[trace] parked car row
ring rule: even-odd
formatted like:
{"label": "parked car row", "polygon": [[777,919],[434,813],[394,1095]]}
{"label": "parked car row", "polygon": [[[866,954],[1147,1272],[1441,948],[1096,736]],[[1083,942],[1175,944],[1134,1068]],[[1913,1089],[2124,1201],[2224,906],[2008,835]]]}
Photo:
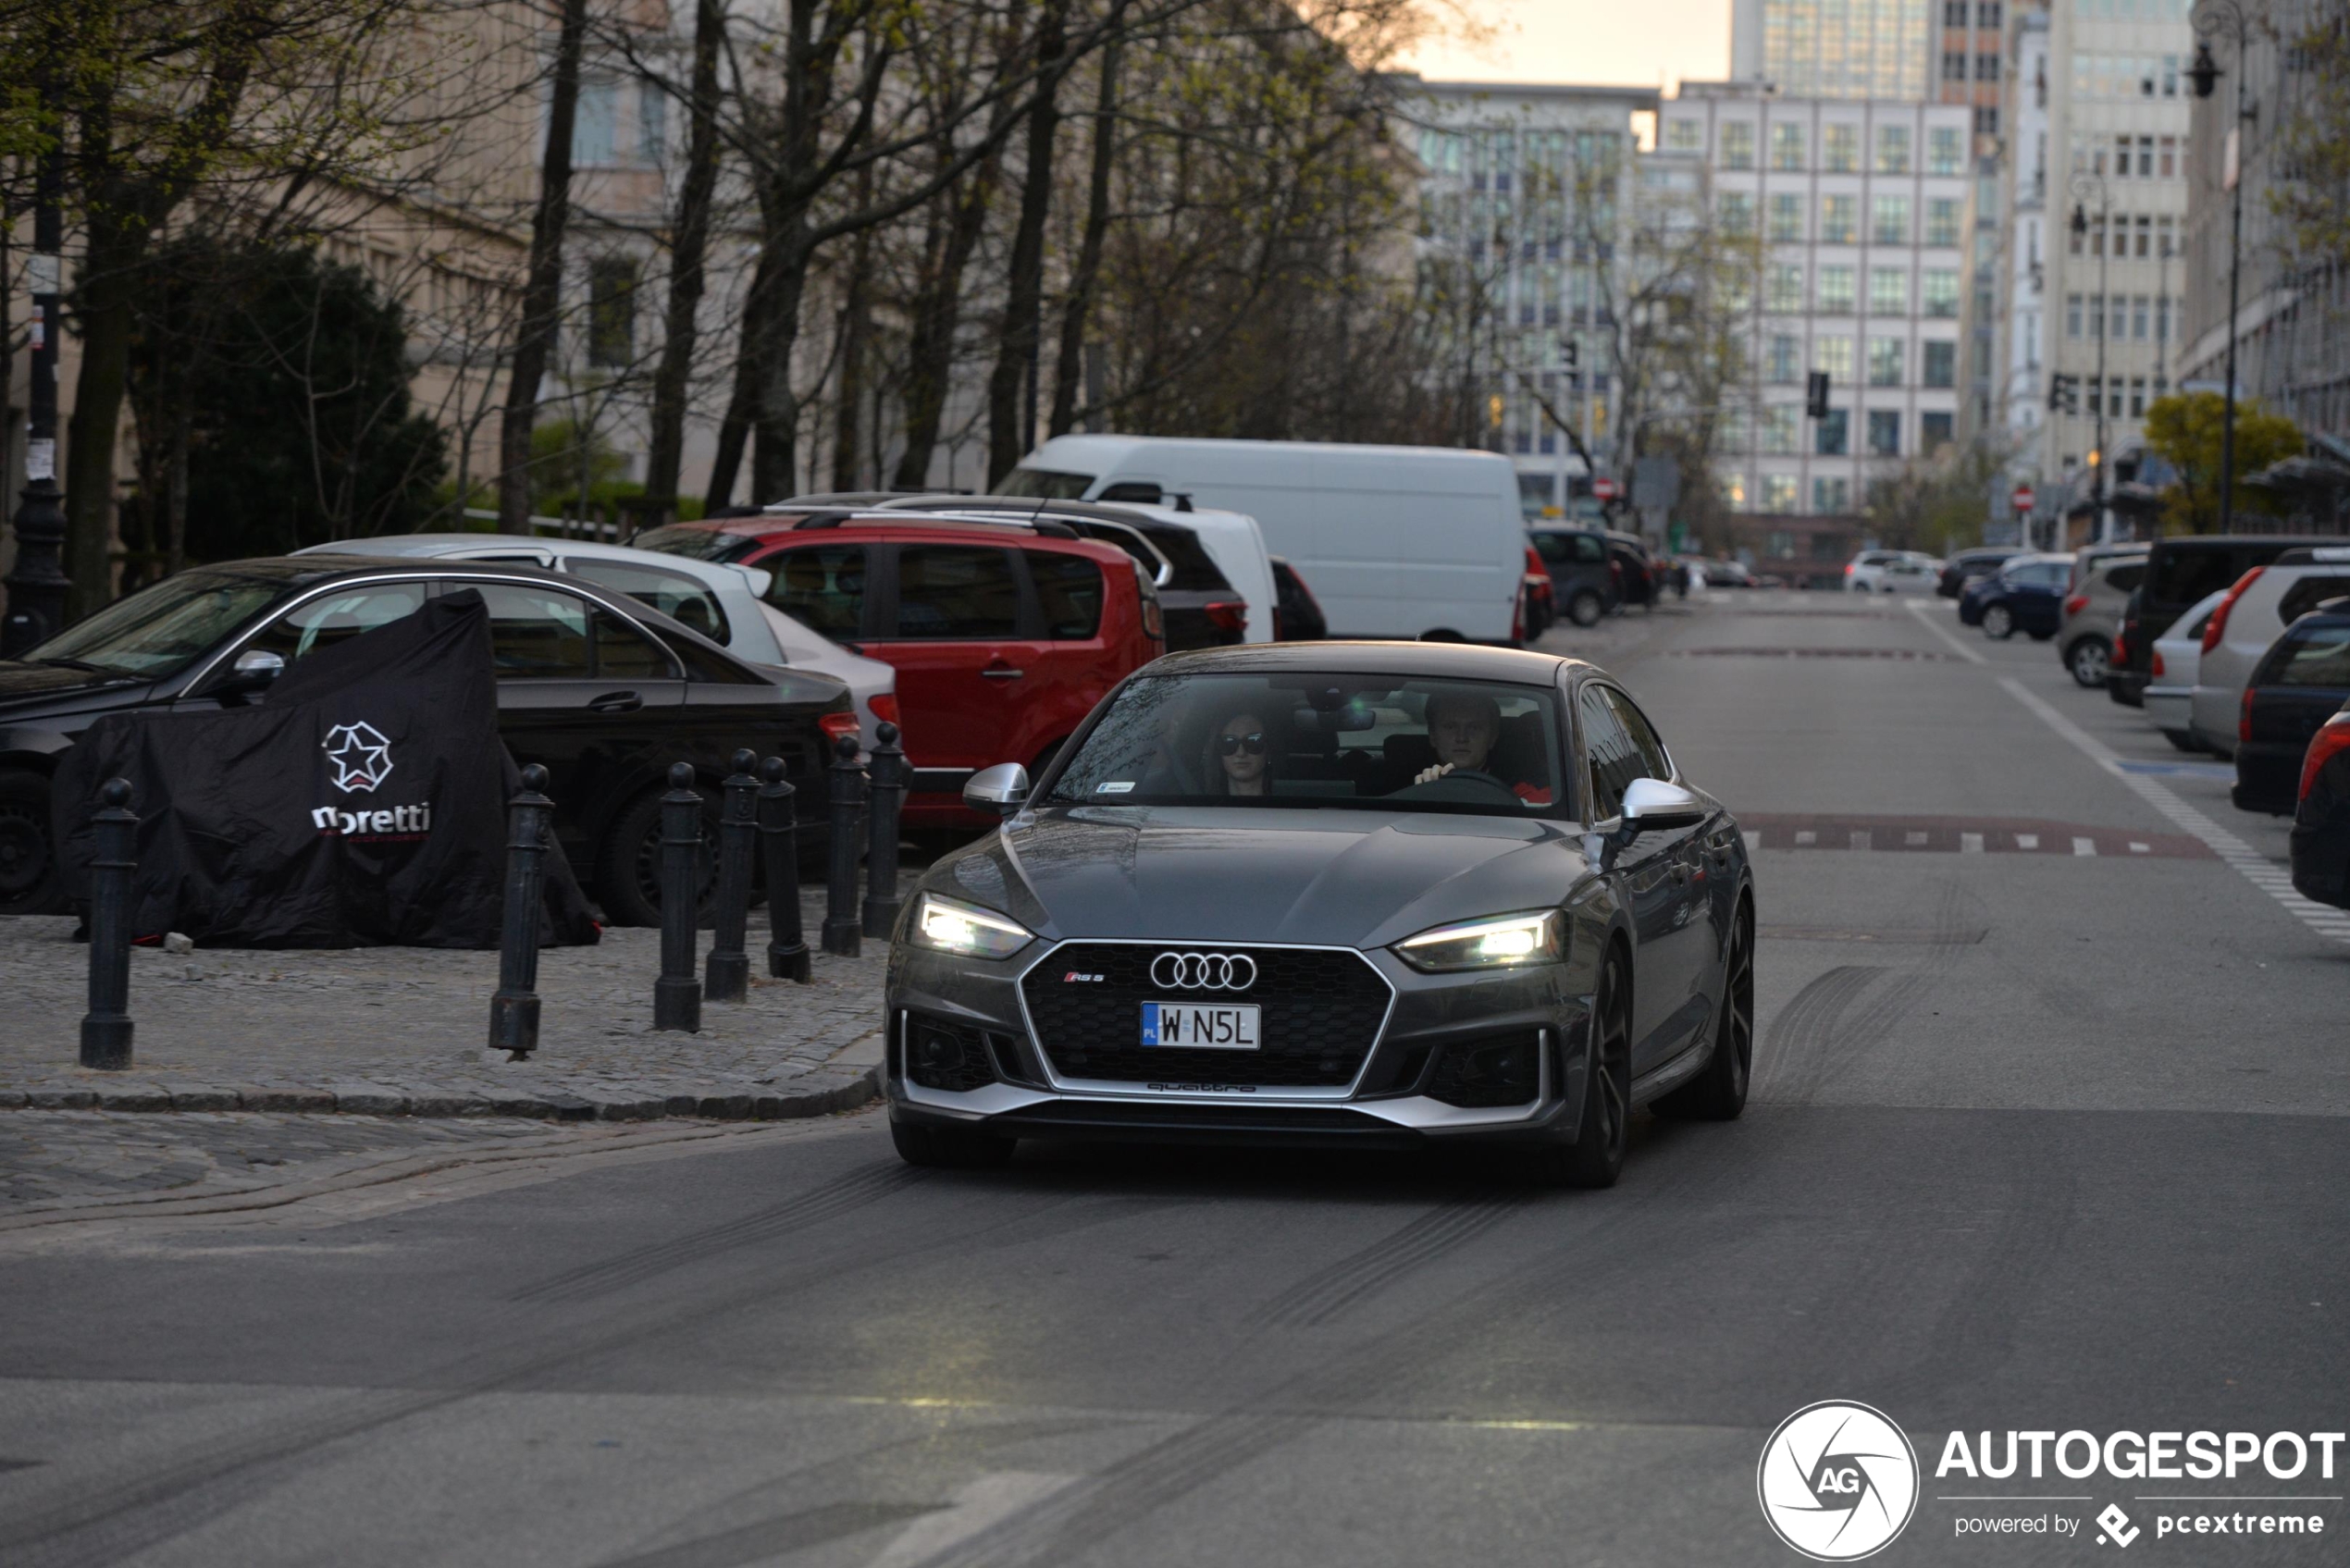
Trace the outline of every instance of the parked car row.
{"label": "parked car row", "polygon": [[[2181,750],[2213,754],[2234,762],[2233,804],[2242,810],[2295,817],[2291,842],[2294,886],[2313,899],[2350,907],[2350,546],[2313,545],[2304,537],[2214,536],[2171,538],[2082,561],[2091,599],[2108,605],[2124,592],[2103,685],[2115,701],[2143,707],[2150,723]],[[2084,663],[2068,657],[2068,666],[2085,685]],[[2082,616],[2096,612],[2095,602],[2083,603]]]}

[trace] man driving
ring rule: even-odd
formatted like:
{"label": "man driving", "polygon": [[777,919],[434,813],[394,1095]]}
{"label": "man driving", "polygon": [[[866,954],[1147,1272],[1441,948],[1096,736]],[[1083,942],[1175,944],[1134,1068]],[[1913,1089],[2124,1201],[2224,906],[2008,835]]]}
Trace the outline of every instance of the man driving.
{"label": "man driving", "polygon": [[[1502,732],[1502,717],[1497,700],[1482,692],[1447,688],[1430,695],[1425,707],[1426,732],[1439,761],[1418,772],[1412,783],[1426,784],[1456,771],[1491,774],[1488,762]],[[1550,789],[1522,782],[1498,781],[1531,807],[1552,804]]]}

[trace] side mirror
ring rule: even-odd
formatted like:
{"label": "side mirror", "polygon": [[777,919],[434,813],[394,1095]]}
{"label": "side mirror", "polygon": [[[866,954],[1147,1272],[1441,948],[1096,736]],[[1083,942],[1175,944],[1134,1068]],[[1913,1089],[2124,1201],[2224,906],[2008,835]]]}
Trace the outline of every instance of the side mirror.
{"label": "side mirror", "polygon": [[967,781],[961,793],[966,807],[982,814],[1009,816],[1024,806],[1030,791],[1030,779],[1024,767],[1017,763],[1002,763],[979,771]]}
{"label": "side mirror", "polygon": [[238,693],[256,691],[266,687],[282,674],[286,667],[286,661],[282,655],[271,650],[249,648],[236,657],[228,677],[217,689],[223,693]]}
{"label": "side mirror", "polygon": [[1702,821],[1707,814],[1705,806],[1694,793],[1680,784],[1651,778],[1635,779],[1625,790],[1620,815],[1627,833],[1693,826]]}

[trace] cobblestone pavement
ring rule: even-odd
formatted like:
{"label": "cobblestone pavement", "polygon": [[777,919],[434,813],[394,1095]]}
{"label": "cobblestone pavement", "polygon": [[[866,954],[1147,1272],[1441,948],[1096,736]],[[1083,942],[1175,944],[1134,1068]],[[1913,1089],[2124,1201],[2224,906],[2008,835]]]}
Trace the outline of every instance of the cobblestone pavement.
{"label": "cobblestone pavement", "polygon": [[[701,1031],[692,1034],[651,1030],[651,996],[660,964],[657,931],[615,928],[596,946],[544,950],[538,978],[542,1008],[539,1051],[526,1064],[484,1052],[497,953],[380,947],[345,951],[134,950],[131,969],[134,1068],[101,1074],[78,1068],[79,1022],[86,1007],[87,947],[71,940],[70,918],[0,919],[0,997],[7,997],[8,1025],[0,1031],[0,1108],[359,1113],[620,1120],[668,1116],[767,1117],[815,1114],[861,1101],[872,1093],[887,944],[870,941],[858,959],[814,956],[814,983],[803,986],[755,974],[743,1005],[703,1004]],[[821,924],[821,897],[810,896],[805,929],[812,941]],[[764,927],[754,916],[753,969],[763,969]]]}

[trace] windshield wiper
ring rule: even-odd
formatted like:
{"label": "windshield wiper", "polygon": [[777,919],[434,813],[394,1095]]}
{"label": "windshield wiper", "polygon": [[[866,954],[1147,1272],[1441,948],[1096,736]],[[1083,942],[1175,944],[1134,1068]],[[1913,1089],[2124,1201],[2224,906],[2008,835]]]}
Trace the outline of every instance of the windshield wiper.
{"label": "windshield wiper", "polygon": [[43,665],[65,667],[96,673],[120,673],[106,667],[71,657],[50,657],[32,661]]}

